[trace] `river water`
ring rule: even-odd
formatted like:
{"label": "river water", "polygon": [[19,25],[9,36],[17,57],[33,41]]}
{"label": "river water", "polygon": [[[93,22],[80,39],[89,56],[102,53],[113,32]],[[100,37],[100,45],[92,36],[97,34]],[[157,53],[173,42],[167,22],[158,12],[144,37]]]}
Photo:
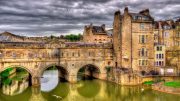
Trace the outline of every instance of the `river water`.
{"label": "river water", "polygon": [[22,93],[17,95],[11,96],[5,95],[0,92],[0,101],[180,101],[180,95],[175,95],[163,93],[157,91],[153,91],[150,87],[138,86],[122,86],[112,83],[104,81],[98,80],[93,80],[79,81],[79,82],[75,84],[71,84],[67,82],[63,82],[57,83],[58,79],[56,76],[52,76],[51,80],[49,74],[53,75],[59,72],[55,72],[53,73],[47,71],[43,76],[43,80],[41,80],[41,84],[42,84],[41,88],[37,88],[29,87]]}

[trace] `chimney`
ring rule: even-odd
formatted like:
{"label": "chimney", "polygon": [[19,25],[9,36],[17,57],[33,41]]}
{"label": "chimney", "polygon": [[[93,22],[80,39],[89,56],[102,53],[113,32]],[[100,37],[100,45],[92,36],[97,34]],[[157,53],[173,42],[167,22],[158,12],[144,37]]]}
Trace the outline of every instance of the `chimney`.
{"label": "chimney", "polygon": [[92,28],[93,24],[94,23],[90,23],[90,27]]}
{"label": "chimney", "polygon": [[84,26],[85,31],[87,28],[87,26]]}
{"label": "chimney", "polygon": [[161,29],[162,29],[162,24],[160,20],[158,23],[158,28]]}
{"label": "chimney", "polygon": [[124,10],[124,13],[127,14],[128,14],[128,7],[126,6]]}
{"label": "chimney", "polygon": [[102,24],[101,26],[105,31],[105,24]]}

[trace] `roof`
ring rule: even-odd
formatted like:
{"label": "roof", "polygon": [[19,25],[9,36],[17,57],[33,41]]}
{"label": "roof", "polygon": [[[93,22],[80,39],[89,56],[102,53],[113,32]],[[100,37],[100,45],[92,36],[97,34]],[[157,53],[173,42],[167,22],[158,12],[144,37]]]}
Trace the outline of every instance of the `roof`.
{"label": "roof", "polygon": [[152,21],[153,19],[150,15],[146,15],[139,13],[128,13],[132,16],[133,20],[139,20],[148,21]]}
{"label": "roof", "polygon": [[27,37],[23,36],[16,35],[9,32],[4,32],[0,34],[0,42],[37,42],[34,40],[32,40]]}
{"label": "roof", "polygon": [[92,26],[92,32],[98,34],[106,34],[105,28],[104,30],[101,26]]}
{"label": "roof", "polygon": [[160,28],[165,29],[174,29],[176,25],[175,24],[173,20],[167,20],[165,21],[156,21],[154,26],[155,26],[156,29]]}

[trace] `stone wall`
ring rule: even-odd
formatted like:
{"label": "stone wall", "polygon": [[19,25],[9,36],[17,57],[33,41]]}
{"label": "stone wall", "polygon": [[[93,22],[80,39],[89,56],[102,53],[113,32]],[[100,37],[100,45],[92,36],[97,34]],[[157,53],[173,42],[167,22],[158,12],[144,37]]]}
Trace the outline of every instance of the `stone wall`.
{"label": "stone wall", "polygon": [[180,94],[180,88],[176,88],[164,86],[163,83],[157,83],[159,84],[154,84],[152,87],[153,90],[156,90],[162,92],[173,94]]}

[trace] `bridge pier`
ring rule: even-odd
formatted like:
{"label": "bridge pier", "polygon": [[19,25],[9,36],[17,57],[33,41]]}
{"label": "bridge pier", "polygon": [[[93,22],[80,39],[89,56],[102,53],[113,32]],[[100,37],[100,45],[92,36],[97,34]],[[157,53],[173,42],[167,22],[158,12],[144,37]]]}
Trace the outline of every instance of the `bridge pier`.
{"label": "bridge pier", "polygon": [[40,87],[40,78],[38,77],[32,77],[32,86],[38,87],[39,85]]}
{"label": "bridge pier", "polygon": [[97,79],[106,80],[107,76],[107,74],[105,73],[100,73],[99,76],[99,78]]}
{"label": "bridge pier", "polygon": [[69,75],[68,81],[70,82],[68,83],[77,83],[77,75]]}

